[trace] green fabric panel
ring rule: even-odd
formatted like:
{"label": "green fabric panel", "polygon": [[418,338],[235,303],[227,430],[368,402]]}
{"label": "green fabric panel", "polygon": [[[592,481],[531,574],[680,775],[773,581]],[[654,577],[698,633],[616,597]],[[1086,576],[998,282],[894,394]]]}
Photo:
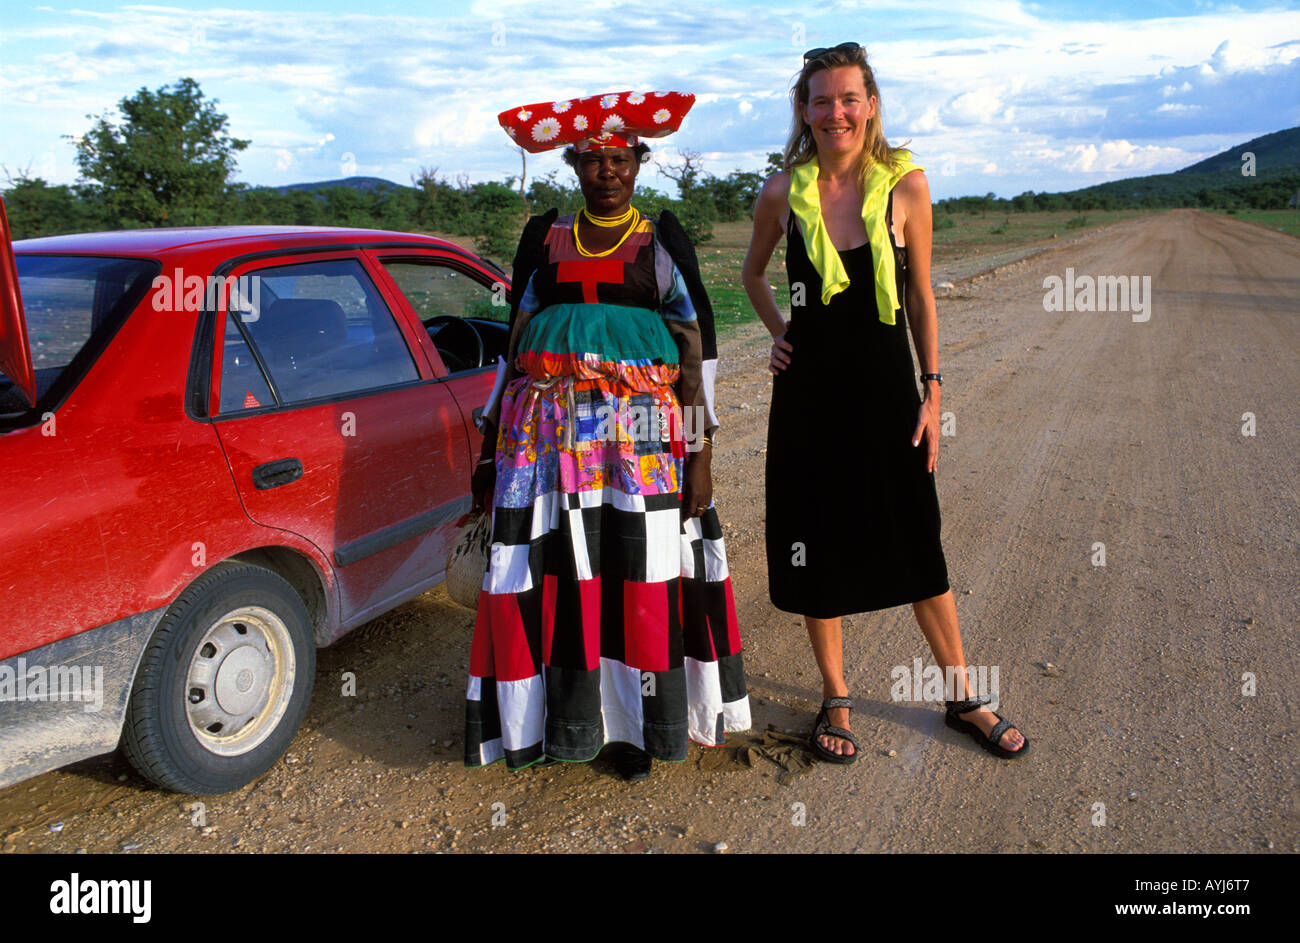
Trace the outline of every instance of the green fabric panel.
{"label": "green fabric panel", "polygon": [[595,355],[605,361],[643,360],[674,364],[680,361],[677,346],[659,314],[652,309],[597,303],[552,305],[535,314],[526,326],[520,339],[519,352],[529,351],[560,355],[575,354]]}

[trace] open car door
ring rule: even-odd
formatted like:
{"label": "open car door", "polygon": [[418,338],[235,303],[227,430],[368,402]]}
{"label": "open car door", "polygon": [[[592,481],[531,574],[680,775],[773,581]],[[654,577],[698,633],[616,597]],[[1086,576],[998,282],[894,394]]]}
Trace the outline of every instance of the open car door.
{"label": "open car door", "polygon": [[36,384],[22,305],[21,296],[4,201],[0,198],[0,371],[11,381],[30,406],[34,406],[36,401]]}

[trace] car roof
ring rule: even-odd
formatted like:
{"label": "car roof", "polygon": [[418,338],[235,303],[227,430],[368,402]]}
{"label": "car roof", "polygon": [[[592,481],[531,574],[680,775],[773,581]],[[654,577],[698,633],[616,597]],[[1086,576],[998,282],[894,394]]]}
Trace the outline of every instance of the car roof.
{"label": "car roof", "polygon": [[61,253],[154,256],[159,253],[187,249],[223,247],[248,251],[292,246],[398,242],[403,243],[426,243],[431,247],[452,249],[464,255],[465,250],[446,240],[426,235],[382,230],[336,227],[247,225],[227,226],[158,228],[72,234],[16,240],[13,244],[17,253]]}

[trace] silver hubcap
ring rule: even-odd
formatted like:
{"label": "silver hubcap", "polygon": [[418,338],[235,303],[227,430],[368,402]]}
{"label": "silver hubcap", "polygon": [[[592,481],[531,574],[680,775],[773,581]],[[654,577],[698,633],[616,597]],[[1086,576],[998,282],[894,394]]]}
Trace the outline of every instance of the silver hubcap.
{"label": "silver hubcap", "polygon": [[189,726],[200,743],[211,752],[225,756],[236,756],[250,751],[264,741],[278,725],[290,701],[294,685],[296,667],[291,637],[282,620],[268,609],[246,605],[225,615],[209,628],[191,660],[186,677],[186,704]]}

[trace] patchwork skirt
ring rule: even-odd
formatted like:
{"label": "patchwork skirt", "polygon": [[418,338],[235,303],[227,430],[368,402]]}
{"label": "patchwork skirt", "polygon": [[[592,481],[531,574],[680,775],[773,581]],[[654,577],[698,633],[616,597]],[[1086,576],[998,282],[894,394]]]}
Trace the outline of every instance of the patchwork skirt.
{"label": "patchwork skirt", "polygon": [[721,526],[714,505],[698,518],[682,519],[680,486],[685,468],[681,410],[671,386],[677,375],[674,346],[655,311],[589,303],[540,313],[531,320],[516,363],[529,373],[508,385],[501,406],[490,560],[480,597],[470,659],[466,722],[466,766],[477,767],[503,759],[514,770],[548,757],[569,761],[592,760],[607,742],[629,743],[662,760],[679,761],[686,757],[688,739],[709,747],[723,744],[726,733],[750,728],[741,642]]}

